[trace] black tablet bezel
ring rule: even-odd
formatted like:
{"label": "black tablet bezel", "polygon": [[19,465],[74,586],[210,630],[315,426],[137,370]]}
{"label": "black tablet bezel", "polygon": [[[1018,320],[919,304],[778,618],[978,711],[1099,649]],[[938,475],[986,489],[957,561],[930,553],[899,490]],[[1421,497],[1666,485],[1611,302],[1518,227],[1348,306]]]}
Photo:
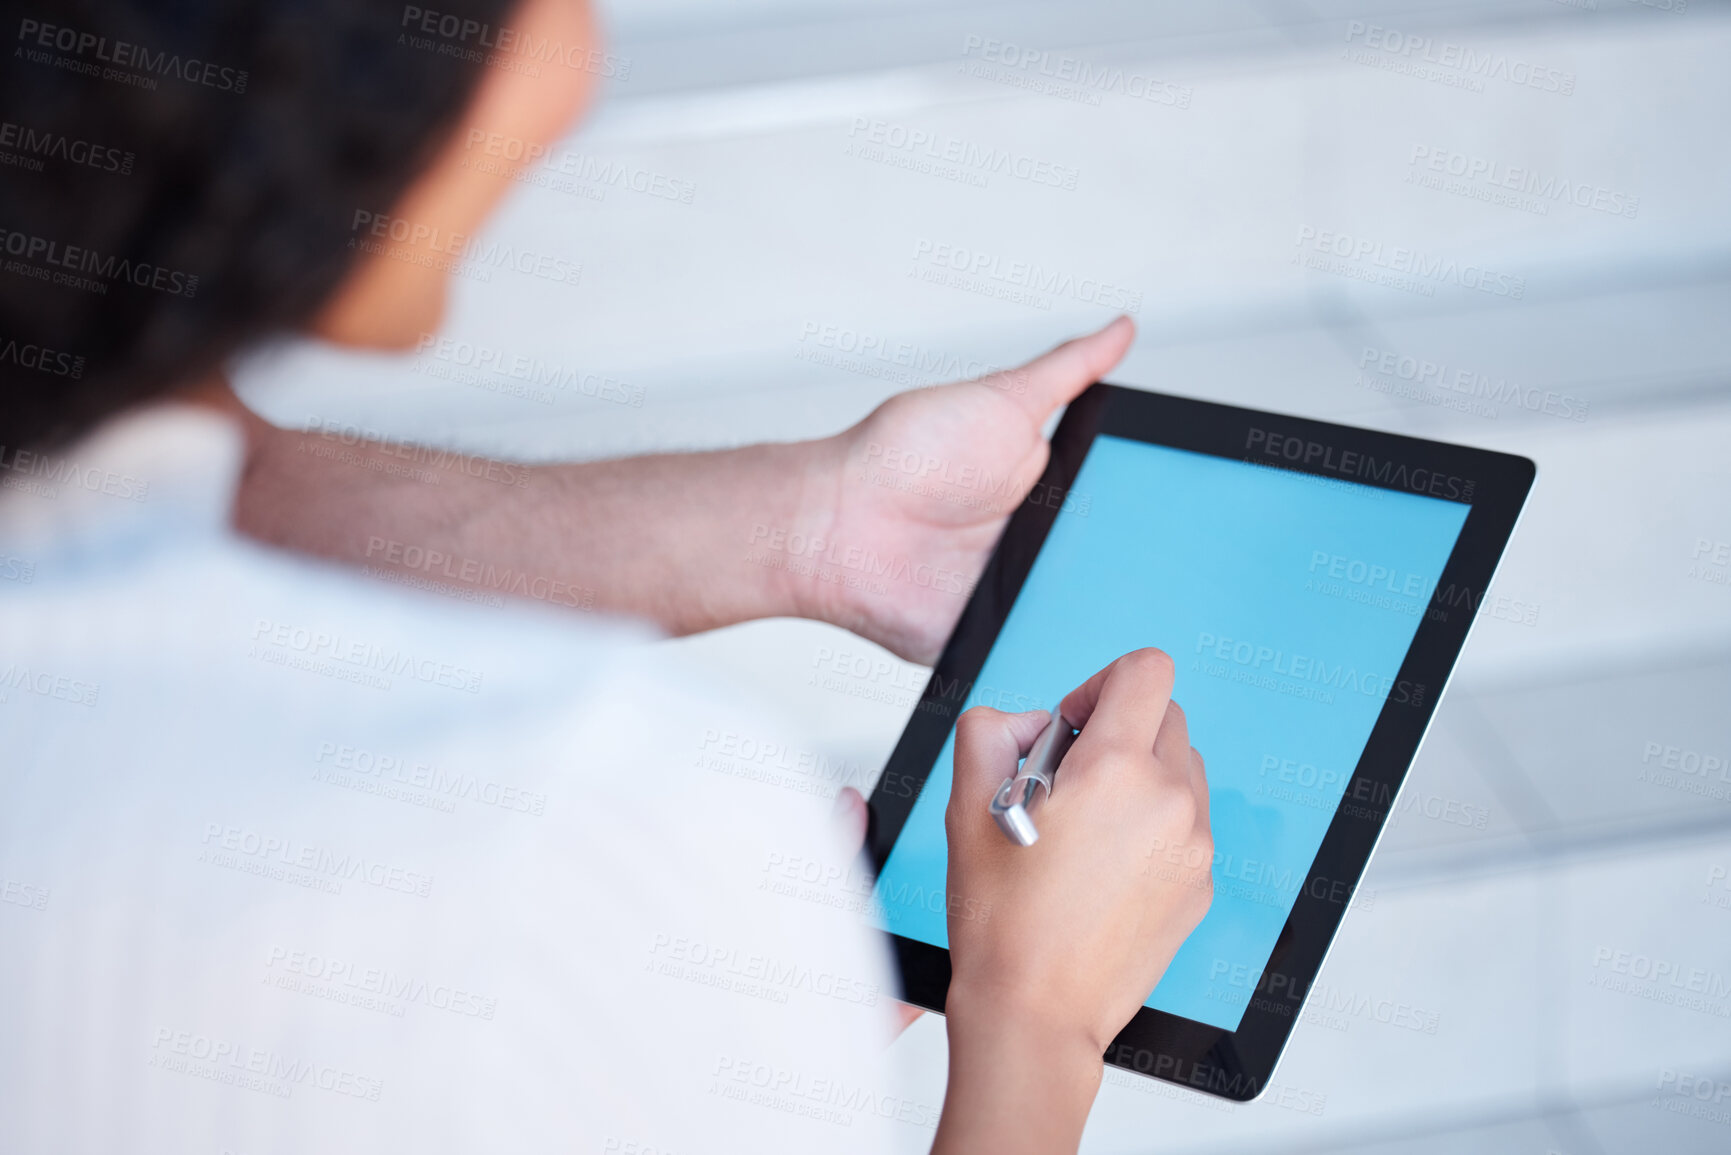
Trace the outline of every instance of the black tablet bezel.
{"label": "black tablet bezel", "polygon": [[[1237,1101],[1250,1101],[1265,1089],[1390,811],[1535,477],[1535,465],[1523,457],[1101,383],[1072,401],[1052,438],[1049,465],[1027,500],[1014,511],[871,796],[869,844],[874,866],[880,872],[1053,523],[1067,505],[1087,497],[1069,490],[1095,437],[1101,433],[1357,484],[1440,497],[1470,505],[1462,529],[1325,837],[1235,1032],[1143,1007],[1109,1047],[1104,1059],[1113,1065]],[[941,1012],[950,977],[948,950],[891,934],[908,1000]]]}

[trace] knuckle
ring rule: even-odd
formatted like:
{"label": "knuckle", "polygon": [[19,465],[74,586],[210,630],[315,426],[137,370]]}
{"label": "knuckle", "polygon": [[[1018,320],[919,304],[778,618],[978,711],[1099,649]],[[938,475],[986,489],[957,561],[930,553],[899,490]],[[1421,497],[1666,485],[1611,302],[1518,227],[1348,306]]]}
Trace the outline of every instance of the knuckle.
{"label": "knuckle", "polygon": [[1000,712],[988,706],[974,706],[960,715],[956,725],[957,740],[958,744],[965,741],[971,743],[977,739],[980,734],[996,725],[1000,718]]}
{"label": "knuckle", "polygon": [[1163,651],[1152,647],[1148,647],[1130,652],[1122,660],[1131,672],[1148,677],[1167,687],[1173,683],[1175,676],[1175,665],[1172,658]]}
{"label": "knuckle", "polygon": [[976,705],[964,711],[959,717],[957,723],[958,730],[975,728],[986,720],[994,711],[990,707],[982,705]]}

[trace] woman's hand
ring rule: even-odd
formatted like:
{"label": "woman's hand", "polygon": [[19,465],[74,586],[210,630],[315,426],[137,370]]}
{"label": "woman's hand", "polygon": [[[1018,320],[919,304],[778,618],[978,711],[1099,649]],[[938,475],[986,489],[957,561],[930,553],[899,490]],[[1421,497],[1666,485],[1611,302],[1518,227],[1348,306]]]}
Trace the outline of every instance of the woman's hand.
{"label": "woman's hand", "polygon": [[914,661],[932,664],[947,639],[1011,511],[1026,498],[1044,470],[1050,452],[1041,427],[1053,413],[1118,364],[1134,339],[1134,324],[1122,316],[1099,331],[1065,343],[1025,365],[974,380],[906,392],[888,399],[858,425],[819,444],[806,490],[823,506],[810,524],[812,537],[825,543],[814,560],[853,582],[805,578],[793,591],[803,615],[838,624]]}
{"label": "woman's hand", "polygon": [[1190,745],[1184,712],[1171,699],[1175,666],[1165,653],[1145,648],[1120,658],[1065,698],[1060,711],[1083,730],[1061,765],[1051,795],[1035,805],[1040,839],[1030,848],[1006,840],[988,814],[988,801],[1047,722],[1045,713],[1011,714],[975,707],[957,722],[954,783],[945,820],[949,843],[948,893],[965,895],[993,912],[987,921],[952,915],[948,927],[953,974],[946,1009],[951,1047],[950,1086],[934,1151],[1044,1152],[1074,1149],[1100,1080],[1103,1052],[1158,982],[1177,950],[1207,911],[1212,894],[1208,793],[1202,758]]}
{"label": "woman's hand", "polygon": [[513,594],[555,605],[640,616],[682,635],[758,618],[800,616],[832,621],[917,662],[932,663],[953,628],[1010,511],[1029,496],[1048,459],[1042,423],[1121,360],[1135,333],[1126,317],[1096,333],[1068,342],[1018,369],[891,397],[851,430],[821,440],[570,464],[526,466],[359,437],[360,431],[328,423],[307,430],[277,429],[247,411],[225,388],[210,399],[238,417],[248,436],[248,457],[234,511],[236,528],[269,543],[444,585]]}

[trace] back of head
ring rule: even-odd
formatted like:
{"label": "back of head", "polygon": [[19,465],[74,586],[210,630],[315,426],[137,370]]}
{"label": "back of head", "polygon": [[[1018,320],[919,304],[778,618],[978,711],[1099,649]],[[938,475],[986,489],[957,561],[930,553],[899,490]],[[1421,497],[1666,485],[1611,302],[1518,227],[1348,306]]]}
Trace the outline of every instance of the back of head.
{"label": "back of head", "polygon": [[26,5],[5,3],[13,46],[0,77],[0,446],[47,446],[77,437],[110,414],[206,377],[236,351],[260,339],[305,327],[351,267],[354,215],[389,208],[431,160],[473,93],[485,57],[474,29],[496,28],[508,15],[512,0],[440,0],[438,13],[392,0],[78,0]]}

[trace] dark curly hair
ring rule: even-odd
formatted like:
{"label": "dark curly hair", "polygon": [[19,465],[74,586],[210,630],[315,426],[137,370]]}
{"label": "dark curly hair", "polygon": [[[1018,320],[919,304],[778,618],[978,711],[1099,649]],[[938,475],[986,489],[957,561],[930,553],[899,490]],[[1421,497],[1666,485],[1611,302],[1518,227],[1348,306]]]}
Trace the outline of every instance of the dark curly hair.
{"label": "dark curly hair", "polygon": [[433,158],[470,99],[483,66],[473,29],[499,26],[517,0],[436,0],[424,7],[383,0],[8,0],[2,6],[14,40],[0,76],[0,446],[46,446],[71,440],[118,410],[199,379],[255,340],[304,327],[344,277],[354,252],[347,246],[356,209],[387,210]]}

